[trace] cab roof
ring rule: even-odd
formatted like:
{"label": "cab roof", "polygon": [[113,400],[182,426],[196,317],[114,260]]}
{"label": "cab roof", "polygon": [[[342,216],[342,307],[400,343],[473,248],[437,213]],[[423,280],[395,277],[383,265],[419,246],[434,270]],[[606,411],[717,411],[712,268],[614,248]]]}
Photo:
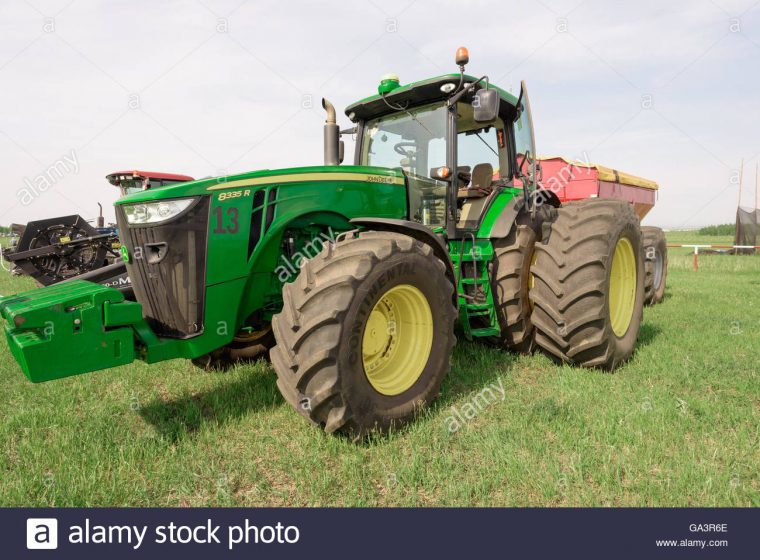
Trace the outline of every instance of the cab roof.
{"label": "cab roof", "polygon": [[[442,92],[440,88],[445,84],[451,83],[458,84],[460,79],[460,74],[452,73],[400,86],[384,96],[385,100],[379,95],[374,95],[349,105],[344,112],[352,121],[365,120],[378,117],[394,111],[384,102],[413,106],[443,100],[449,95]],[[490,83],[489,88],[497,89],[503,101],[513,106],[517,105],[517,98],[510,93]],[[478,78],[470,75],[464,74],[464,83],[476,82]],[[485,87],[482,83],[475,87],[473,91]]]}
{"label": "cab roof", "polygon": [[168,173],[146,171],[134,170],[112,172],[105,177],[111,184],[117,184],[113,181],[118,181],[120,176],[130,176],[134,178],[140,177],[142,178],[166,180],[181,182],[185,182],[194,180],[193,177],[185,175]]}

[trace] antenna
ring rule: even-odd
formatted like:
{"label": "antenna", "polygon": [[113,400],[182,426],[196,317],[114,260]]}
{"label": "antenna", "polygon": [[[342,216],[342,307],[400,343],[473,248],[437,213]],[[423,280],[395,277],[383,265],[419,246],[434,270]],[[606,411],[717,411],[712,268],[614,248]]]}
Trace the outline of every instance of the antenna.
{"label": "antenna", "polygon": [[742,190],[743,178],[744,162],[744,158],[742,158],[741,163],[739,181],[739,191],[737,208],[741,208],[741,198]]}

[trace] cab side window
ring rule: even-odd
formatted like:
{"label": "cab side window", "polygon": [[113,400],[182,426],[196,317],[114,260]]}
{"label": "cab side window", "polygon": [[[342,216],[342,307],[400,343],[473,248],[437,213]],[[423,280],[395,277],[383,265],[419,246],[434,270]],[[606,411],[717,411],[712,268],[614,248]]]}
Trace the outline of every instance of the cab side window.
{"label": "cab side window", "polygon": [[490,126],[482,129],[459,133],[458,138],[458,151],[457,160],[459,166],[469,166],[472,170],[477,164],[487,163],[491,164],[496,179],[501,176],[501,158],[499,152],[500,151],[496,127]]}
{"label": "cab side window", "polygon": [[508,154],[506,135],[507,129],[502,119],[498,118],[491,122],[484,123],[475,121],[472,106],[466,103],[458,103],[457,108],[457,127],[458,131],[457,144],[457,164],[460,169],[468,167],[471,172],[477,165],[489,164],[493,170],[493,180],[504,178],[508,179],[511,175],[511,167]]}
{"label": "cab side window", "polygon": [[[529,115],[527,111],[522,111],[520,118],[514,123],[514,131],[516,155],[516,171],[520,169],[522,165],[527,153],[530,159],[535,159],[536,156],[530,129]],[[525,162],[526,167],[529,162]]]}

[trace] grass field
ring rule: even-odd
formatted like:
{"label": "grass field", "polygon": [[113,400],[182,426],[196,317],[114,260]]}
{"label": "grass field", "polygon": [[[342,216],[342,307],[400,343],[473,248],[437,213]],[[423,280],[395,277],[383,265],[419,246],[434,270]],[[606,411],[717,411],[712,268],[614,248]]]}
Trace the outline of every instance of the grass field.
{"label": "grass field", "polygon": [[[646,310],[638,349],[631,361],[612,374],[557,366],[543,356],[517,357],[474,343],[461,342],[454,351],[452,371],[435,406],[404,430],[359,446],[308,426],[279,396],[273,371],[263,362],[226,373],[204,373],[182,360],[148,367],[138,361],[131,366],[38,385],[27,382],[9,355],[5,342],[0,342],[0,506],[589,506],[760,506],[760,380],[760,257],[700,256],[701,271],[694,274],[688,250],[671,250],[668,294],[663,304]],[[504,398],[489,401],[474,418],[453,434],[448,429],[453,411],[462,412],[486,386],[502,383]],[[31,288],[31,282],[0,271],[0,295]],[[727,239],[682,233],[669,235],[669,242],[731,242]]]}

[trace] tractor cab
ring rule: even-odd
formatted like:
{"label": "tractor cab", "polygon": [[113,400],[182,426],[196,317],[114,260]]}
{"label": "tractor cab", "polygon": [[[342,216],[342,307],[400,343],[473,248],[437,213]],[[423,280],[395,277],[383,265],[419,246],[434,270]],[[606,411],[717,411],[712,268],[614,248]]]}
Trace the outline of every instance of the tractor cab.
{"label": "tractor cab", "polygon": [[169,185],[193,181],[192,177],[184,175],[133,170],[131,171],[121,171],[112,173],[106,176],[109,183],[119,188],[122,196],[125,196],[153,188],[157,188]]}
{"label": "tractor cab", "polygon": [[402,86],[395,75],[384,76],[376,95],[349,106],[345,112],[356,125],[355,165],[402,168],[408,184],[410,219],[434,229],[445,229],[451,237],[460,237],[479,228],[488,208],[504,189],[530,190],[535,186],[535,152],[530,111],[524,84],[519,98],[490,84],[487,77],[477,78],[463,73],[468,56],[460,50],[456,57],[461,72]]}

